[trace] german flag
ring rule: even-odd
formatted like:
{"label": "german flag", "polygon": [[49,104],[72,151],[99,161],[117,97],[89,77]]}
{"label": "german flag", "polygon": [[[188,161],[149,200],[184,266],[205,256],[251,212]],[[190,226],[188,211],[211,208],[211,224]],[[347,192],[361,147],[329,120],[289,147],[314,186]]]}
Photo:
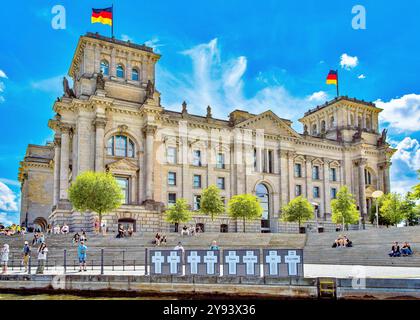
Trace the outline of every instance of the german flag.
{"label": "german flag", "polygon": [[106,24],[112,26],[113,20],[113,10],[112,6],[107,8],[101,9],[96,9],[92,8],[91,24],[92,23],[99,23]]}
{"label": "german flag", "polygon": [[326,84],[331,84],[338,85],[338,76],[337,72],[338,71],[330,70],[328,76],[327,74]]}

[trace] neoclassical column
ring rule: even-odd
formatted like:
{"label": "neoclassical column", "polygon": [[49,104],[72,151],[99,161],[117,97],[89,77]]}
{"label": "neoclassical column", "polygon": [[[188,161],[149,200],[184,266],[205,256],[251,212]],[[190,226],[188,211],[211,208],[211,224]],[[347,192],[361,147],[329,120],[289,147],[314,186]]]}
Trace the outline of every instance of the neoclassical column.
{"label": "neoclassical column", "polygon": [[57,205],[58,202],[60,198],[60,166],[61,160],[60,162],[61,150],[61,138],[60,134],[56,134],[54,140],[54,167],[53,196],[53,205]]}
{"label": "neoclassical column", "polygon": [[287,151],[279,149],[280,165],[280,193],[281,207],[288,204],[289,201],[288,196],[289,198],[288,183],[289,180],[288,175],[289,173],[288,166]]}
{"label": "neoclassical column", "polygon": [[96,118],[93,123],[95,126],[95,131],[96,129],[95,136],[95,171],[98,172],[103,172],[104,170],[104,150],[105,146],[104,135],[105,130],[106,120],[105,118]]}
{"label": "neoclassical column", "polygon": [[294,197],[294,157],[296,156],[295,152],[291,151],[289,151],[288,154],[288,185],[289,199],[289,203]]}
{"label": "neoclassical column", "polygon": [[312,162],[314,159],[314,157],[310,156],[305,156],[305,180],[306,184],[305,186],[306,194],[305,192],[306,197],[309,201],[310,198],[312,198]]}
{"label": "neoclassical column", "polygon": [[153,166],[154,144],[154,137],[157,127],[158,126],[152,125],[147,125],[143,128],[143,132],[145,136],[146,144],[145,157],[146,179],[146,184],[145,182],[146,190],[146,200],[153,200]]}
{"label": "neoclassical column", "polygon": [[362,216],[367,214],[366,197],[365,174],[365,168],[367,161],[367,160],[363,158],[355,161],[354,163],[358,169],[358,176],[359,204],[359,210]]}
{"label": "neoclassical column", "polygon": [[388,193],[391,192],[390,185],[390,177],[389,173],[391,162],[386,162],[382,164],[383,172],[383,186],[384,190],[383,191],[384,193]]}
{"label": "neoclassical column", "polygon": [[70,131],[71,127],[70,125],[62,124],[61,127],[61,142],[60,165],[60,192],[59,196],[60,200],[68,200],[69,174],[69,162],[70,140]]}
{"label": "neoclassical column", "polygon": [[326,220],[326,216],[327,212],[331,213],[330,206],[331,197],[330,186],[330,175],[329,177],[330,168],[329,163],[332,162],[328,159],[323,158],[323,162],[324,160],[323,171],[324,175],[323,179],[324,199],[324,207],[323,205],[324,213],[323,211],[324,216],[324,220]]}

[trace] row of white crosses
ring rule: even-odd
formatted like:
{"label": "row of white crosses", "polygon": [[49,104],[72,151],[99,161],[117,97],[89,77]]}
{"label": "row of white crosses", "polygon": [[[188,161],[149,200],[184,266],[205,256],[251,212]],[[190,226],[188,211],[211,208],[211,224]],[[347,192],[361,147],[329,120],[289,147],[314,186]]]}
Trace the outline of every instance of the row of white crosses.
{"label": "row of white crosses", "polygon": [[[245,255],[242,256],[242,263],[240,260],[240,255],[237,255],[237,251],[231,250],[225,256],[224,262],[228,265],[228,270],[227,274],[232,275],[237,275],[237,266],[240,262],[245,265],[247,275],[255,275],[255,266],[258,262],[258,257],[253,250],[246,251]],[[268,265],[270,275],[278,275],[281,262],[281,255],[278,254],[276,250],[270,250],[265,258],[265,261]],[[295,250],[289,250],[288,255],[284,257],[284,261],[288,266],[288,274],[291,276],[299,274],[297,266],[301,261],[301,257],[297,254]],[[218,255],[211,251],[207,251],[203,257],[203,261],[206,265],[206,271],[208,275],[216,274],[215,266],[218,262]],[[166,263],[168,263],[171,274],[178,274],[178,266],[181,261],[180,253],[172,250],[166,258]],[[190,270],[191,274],[198,274],[198,267],[201,262],[201,257],[197,251],[191,251],[187,258],[187,262],[190,266]],[[163,256],[161,251],[155,251],[151,259],[154,266],[154,273],[158,274],[162,274],[162,266],[165,262],[165,256]]]}

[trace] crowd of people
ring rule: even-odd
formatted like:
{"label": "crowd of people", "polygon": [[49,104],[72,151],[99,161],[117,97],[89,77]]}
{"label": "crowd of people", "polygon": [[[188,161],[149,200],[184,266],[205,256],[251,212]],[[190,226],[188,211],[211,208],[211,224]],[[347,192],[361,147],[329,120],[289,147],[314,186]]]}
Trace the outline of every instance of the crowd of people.
{"label": "crowd of people", "polygon": [[195,236],[202,232],[201,227],[198,225],[195,227],[191,225],[188,227],[185,225],[184,225],[181,230],[181,236]]}
{"label": "crowd of people", "polygon": [[27,232],[26,228],[22,226],[14,224],[10,225],[12,226],[6,227],[0,224],[0,235],[11,236],[15,235],[24,234]]}
{"label": "crowd of people", "polygon": [[398,242],[394,242],[394,243],[391,248],[391,250],[388,255],[391,257],[409,256],[413,255],[413,250],[412,250],[410,245],[408,242],[404,242],[400,249]]}
{"label": "crowd of people", "polygon": [[167,236],[165,234],[158,232],[157,234],[156,232],[155,238],[153,242],[156,246],[166,245],[167,243]]}
{"label": "crowd of people", "polygon": [[116,238],[121,238],[130,237],[132,236],[134,231],[133,232],[133,228],[130,224],[126,230],[122,224],[119,224],[117,233]]}
{"label": "crowd of people", "polygon": [[339,236],[334,242],[332,246],[334,248],[352,247],[353,245],[352,241],[345,235],[339,235]]}

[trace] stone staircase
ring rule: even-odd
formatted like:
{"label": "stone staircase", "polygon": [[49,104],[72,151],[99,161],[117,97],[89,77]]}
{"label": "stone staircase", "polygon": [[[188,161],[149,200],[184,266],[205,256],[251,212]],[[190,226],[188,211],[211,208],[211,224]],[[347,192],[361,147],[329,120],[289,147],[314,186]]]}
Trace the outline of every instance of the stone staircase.
{"label": "stone staircase", "polygon": [[[305,263],[314,264],[368,265],[385,266],[401,266],[420,267],[420,226],[413,227],[395,228],[397,227],[354,231],[349,231],[333,233],[309,234],[307,240],[304,251],[304,255]],[[405,241],[408,241],[414,251],[414,255],[407,257],[400,257],[390,258],[388,254],[394,241],[398,241],[400,245]],[[349,248],[331,248],[334,241],[340,234],[347,235],[353,243],[353,247]]]}

